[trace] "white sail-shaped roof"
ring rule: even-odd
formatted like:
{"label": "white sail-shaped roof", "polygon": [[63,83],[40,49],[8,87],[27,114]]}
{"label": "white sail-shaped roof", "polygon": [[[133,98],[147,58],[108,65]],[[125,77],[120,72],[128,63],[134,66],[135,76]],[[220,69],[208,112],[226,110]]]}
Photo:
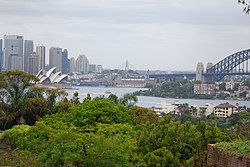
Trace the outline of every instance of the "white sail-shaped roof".
{"label": "white sail-shaped roof", "polygon": [[55,83],[59,83],[64,80],[67,79],[68,75],[63,74],[60,72],[56,72],[56,67],[51,68],[49,71],[46,72],[42,70],[40,70],[36,76],[40,79],[39,83],[51,83],[51,84]]}

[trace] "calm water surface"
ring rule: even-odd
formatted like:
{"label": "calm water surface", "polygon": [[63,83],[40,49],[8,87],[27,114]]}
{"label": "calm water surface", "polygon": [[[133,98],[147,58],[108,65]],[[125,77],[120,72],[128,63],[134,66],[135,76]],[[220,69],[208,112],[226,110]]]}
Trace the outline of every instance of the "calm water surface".
{"label": "calm water surface", "polygon": [[[236,105],[237,102],[241,106],[245,106],[250,107],[250,102],[248,101],[227,100],[213,100],[193,99],[182,99],[166,98],[154,97],[142,96],[138,96],[138,101],[137,105],[139,106],[146,107],[151,107],[157,105],[159,105],[162,101],[170,104],[174,102],[175,101],[177,101],[181,103],[187,103],[191,106],[199,106],[204,105],[208,103],[216,105],[223,103],[228,102],[233,105]],[[111,93],[116,95],[119,97],[127,93],[131,93],[140,90],[147,90],[144,88],[118,88],[112,87],[114,88],[98,87],[82,87],[78,86],[80,87],[76,87],[75,86],[76,90],[72,89],[66,90],[70,96],[67,97],[71,98],[72,97],[74,92],[78,92],[79,93],[79,97],[81,101],[86,97],[88,93],[90,94],[92,98],[102,96],[107,97],[110,95],[104,92],[111,92]]]}

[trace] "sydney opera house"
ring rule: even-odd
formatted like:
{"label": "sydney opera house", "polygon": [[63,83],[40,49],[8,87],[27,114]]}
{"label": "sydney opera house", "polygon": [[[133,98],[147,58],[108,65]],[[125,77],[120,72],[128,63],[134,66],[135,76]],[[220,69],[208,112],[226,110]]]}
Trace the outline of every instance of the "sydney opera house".
{"label": "sydney opera house", "polygon": [[40,70],[36,76],[40,79],[39,84],[40,85],[55,87],[60,87],[58,88],[64,87],[68,87],[70,86],[67,81],[68,77],[68,75],[63,74],[60,72],[56,72],[56,67],[54,67],[47,71],[41,70]]}

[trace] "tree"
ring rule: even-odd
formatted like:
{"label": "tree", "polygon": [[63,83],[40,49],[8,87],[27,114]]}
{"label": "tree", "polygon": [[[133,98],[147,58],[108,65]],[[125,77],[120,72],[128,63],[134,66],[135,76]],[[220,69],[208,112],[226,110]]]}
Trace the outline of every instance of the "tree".
{"label": "tree", "polygon": [[135,105],[137,103],[138,99],[136,95],[132,93],[128,93],[124,95],[122,95],[124,96],[119,99],[120,103],[124,104],[127,108],[128,108]]}
{"label": "tree", "polygon": [[238,0],[238,3],[242,4],[244,6],[243,11],[247,14],[249,14],[250,10],[250,2],[245,0]]}
{"label": "tree", "polygon": [[85,99],[84,98],[83,102],[87,102],[91,100],[91,97],[89,93],[87,93],[87,95]]}
{"label": "tree", "polygon": [[147,166],[152,167],[159,166],[163,166],[174,167],[179,166],[179,159],[170,152],[166,147],[163,147],[156,150],[145,155],[145,159],[147,163]]}
{"label": "tree", "polygon": [[159,117],[156,113],[155,111],[145,108],[136,106],[134,106],[130,108],[132,111],[132,120],[133,124],[137,125],[140,124],[145,124],[149,122],[149,123],[154,124],[158,123],[159,119]]}
{"label": "tree", "polygon": [[219,90],[224,91],[226,91],[226,83],[224,82],[220,84],[219,85]]}
{"label": "tree", "polygon": [[80,103],[79,97],[78,96],[78,92],[75,92],[73,95],[72,99],[70,99],[72,106],[74,106]]}
{"label": "tree", "polygon": [[119,101],[119,100],[117,96],[115,94],[111,94],[108,96],[108,100],[110,100],[116,103],[117,105]]}
{"label": "tree", "polygon": [[236,138],[240,138],[248,140],[250,140],[250,120],[248,119],[243,119],[239,121],[234,127],[230,129],[229,133],[231,136],[232,137]]}
{"label": "tree", "polygon": [[58,111],[58,106],[57,104],[56,106],[57,102],[59,102],[67,96],[67,94],[64,90],[58,89],[44,89],[47,99],[48,103],[47,106],[51,113],[57,113]]}
{"label": "tree", "polygon": [[30,98],[40,98],[42,94],[40,93],[39,89],[34,88],[33,86],[39,79],[35,76],[19,70],[15,70],[11,71],[5,71],[0,74],[0,110],[1,118],[6,120],[5,126],[7,123],[16,124],[21,124],[24,119],[24,113],[25,101]]}

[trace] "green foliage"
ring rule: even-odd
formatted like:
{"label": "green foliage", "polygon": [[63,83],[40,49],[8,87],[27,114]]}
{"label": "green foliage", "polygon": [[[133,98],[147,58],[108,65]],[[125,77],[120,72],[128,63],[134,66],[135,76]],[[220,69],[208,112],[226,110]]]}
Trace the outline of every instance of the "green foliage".
{"label": "green foliage", "polygon": [[231,143],[227,142],[221,142],[216,144],[217,147],[225,149],[231,151],[236,154],[236,155],[240,157],[246,155],[250,155],[250,140],[246,141],[239,141],[229,142]]}
{"label": "green foliage", "polygon": [[[10,127],[14,124],[20,124],[21,122],[21,118],[24,119],[24,109],[25,105],[25,101],[29,98],[40,98],[41,94],[39,90],[33,87],[34,83],[38,81],[38,78],[35,76],[19,70],[14,70],[12,71],[5,71],[0,74],[0,118],[5,124],[3,128],[1,129],[4,129]],[[26,114],[27,116],[27,111]]]}
{"label": "green foliage", "polygon": [[156,150],[145,155],[145,161],[147,162],[147,166],[152,167],[160,167],[164,166],[173,167],[179,166],[179,159],[172,154],[166,147],[163,147]]}
{"label": "green foliage", "polygon": [[74,106],[80,103],[79,97],[78,96],[78,92],[76,92],[73,94],[73,98],[70,100],[72,104],[72,106]]}
{"label": "green foliage", "polygon": [[10,141],[13,148],[15,148],[19,146],[20,146],[19,140],[21,140],[22,136],[24,136],[30,128],[30,126],[26,125],[21,125],[19,126],[15,126],[11,129],[10,130],[6,130],[3,135],[3,137],[8,137]]}
{"label": "green foliage", "polygon": [[[227,123],[226,128],[233,126],[242,136],[248,129],[248,124],[242,124],[243,118],[249,119],[250,115],[246,112],[236,114],[229,118],[224,120],[217,120],[213,117],[209,118],[204,118],[204,121],[194,118],[184,117],[178,121],[175,120],[169,115],[159,118],[154,111],[144,108],[135,106],[128,108],[121,104],[109,99],[94,98],[73,106],[70,100],[63,99],[58,105],[61,111],[65,107],[65,112],[58,112],[55,114],[45,116],[37,121],[34,126],[22,125],[16,126],[4,132],[2,136],[10,139],[12,149],[17,150],[11,153],[11,157],[4,156],[3,165],[11,165],[15,162],[29,166],[69,166],[150,166],[154,167],[159,166],[202,166],[206,165],[207,145],[220,142],[226,142],[230,141],[226,133],[220,131],[217,126],[221,126]],[[31,106],[41,108],[37,101],[31,102]],[[18,154],[24,159],[18,161]],[[195,110],[188,113],[190,117]],[[69,103],[69,112],[66,108]],[[59,104],[65,102],[65,105]]]}
{"label": "green foliage", "polygon": [[[35,155],[37,160],[45,166],[118,166],[131,166],[130,159],[134,156],[133,150],[135,142],[132,137],[135,133],[132,127],[127,124],[114,124],[108,121],[110,124],[94,123],[96,129],[95,133],[86,133],[83,126],[79,128],[80,124],[72,124],[72,120],[76,118],[74,108],[71,113],[60,113],[45,117],[44,120],[39,121],[33,126],[22,125],[13,127],[13,128],[4,132],[4,136],[9,138],[13,148],[20,150],[26,151]],[[103,108],[99,108],[99,112],[105,112],[100,109],[109,110],[105,106],[105,104],[115,104],[107,100],[98,100],[92,100],[82,104],[85,108],[91,110],[91,107],[103,106]],[[93,118],[89,115],[95,115],[95,113],[88,112],[89,118]],[[127,110],[123,105],[123,109]],[[122,105],[116,105],[119,107]],[[79,112],[84,112],[83,110]]]}
{"label": "green foliage", "polygon": [[[215,124],[220,130],[224,131],[228,131],[230,133],[233,131],[229,130],[231,128],[236,125],[239,121],[246,119],[246,120],[250,120],[250,113],[245,111],[246,112],[241,112],[233,114],[229,117],[225,118],[218,118],[213,115],[212,114],[208,116],[208,117],[204,119],[208,124],[212,122],[215,122]],[[246,132],[248,132],[247,130]]]}
{"label": "green foliage", "polygon": [[74,106],[64,97],[67,95],[65,91],[57,89],[48,89],[38,88],[34,86],[39,79],[35,76],[19,70],[14,70],[12,71],[5,71],[0,74],[0,129],[6,129],[10,128],[15,125],[25,124],[32,125],[39,119],[48,114],[60,112],[67,112],[70,106]]}
{"label": "green foliage", "polygon": [[205,159],[204,157],[199,157],[200,153],[205,156],[204,151],[206,151],[208,143],[215,143],[220,141],[224,141],[228,138],[217,128],[213,125],[208,126],[204,122],[200,122],[196,125],[194,125],[189,122],[183,124],[176,122],[169,116],[165,116],[160,122],[158,126],[152,125],[148,125],[139,132],[140,135],[138,139],[138,146],[139,144],[138,152],[142,154],[146,160],[148,155],[152,155],[153,158],[154,152],[160,148],[165,148],[169,151],[183,164],[193,159],[192,163],[196,163]]}
{"label": "green foliage", "polygon": [[61,101],[63,99],[67,96],[67,94],[64,90],[58,89],[46,89],[44,90],[47,98],[48,103],[47,106],[48,108],[53,114],[59,112],[59,108],[58,107],[60,106],[56,105],[57,103],[57,101]]}
{"label": "green foliage", "polygon": [[132,93],[128,93],[124,95],[123,94],[123,98],[122,96],[119,100],[120,103],[124,105],[128,108],[133,106],[137,103],[138,99],[136,95]]}
{"label": "green foliage", "polygon": [[24,151],[16,150],[15,151],[11,153],[7,153],[0,155],[1,159],[0,162],[0,166],[8,166],[29,167],[39,167],[43,166],[45,167],[46,165],[40,162],[37,155],[32,153],[28,151]]}
{"label": "green foliage", "polygon": [[76,126],[95,126],[96,123],[112,124],[113,123],[130,123],[131,121],[130,110],[127,109],[127,108],[120,104],[116,104],[113,102],[108,100],[102,99],[95,99],[80,104],[70,110],[70,113],[66,114],[66,116],[65,116],[68,121],[72,123]]}
{"label": "green foliage", "polygon": [[155,124],[159,122],[159,117],[155,112],[155,111],[145,108],[136,106],[134,106],[130,108],[132,112],[132,120],[133,124],[138,125],[142,124],[149,123]]}
{"label": "green foliage", "polygon": [[85,98],[83,102],[86,102],[91,100],[91,97],[89,93],[87,93],[87,97]]}
{"label": "green foliage", "polygon": [[44,98],[29,98],[24,101],[25,105],[23,106],[24,110],[23,112],[23,116],[26,121],[26,124],[31,125],[35,124],[36,121],[40,118],[41,118],[47,114],[49,114],[50,113],[48,108],[47,107],[47,103],[48,101]]}
{"label": "green foliage", "polygon": [[113,94],[110,94],[107,99],[112,101],[116,103],[117,105],[119,102],[119,100],[117,96]]}
{"label": "green foliage", "polygon": [[230,129],[229,128],[229,133],[232,138],[236,138],[236,139],[238,138],[243,139],[250,140],[250,119],[244,119],[246,118],[239,120],[235,126]]}
{"label": "green foliage", "polygon": [[183,79],[175,79],[177,80],[166,82],[165,82],[159,87],[155,87],[146,91],[142,91],[136,92],[136,95],[153,96],[160,97],[164,97],[181,98],[190,98],[194,97],[193,88],[193,83],[191,83],[187,80]]}

